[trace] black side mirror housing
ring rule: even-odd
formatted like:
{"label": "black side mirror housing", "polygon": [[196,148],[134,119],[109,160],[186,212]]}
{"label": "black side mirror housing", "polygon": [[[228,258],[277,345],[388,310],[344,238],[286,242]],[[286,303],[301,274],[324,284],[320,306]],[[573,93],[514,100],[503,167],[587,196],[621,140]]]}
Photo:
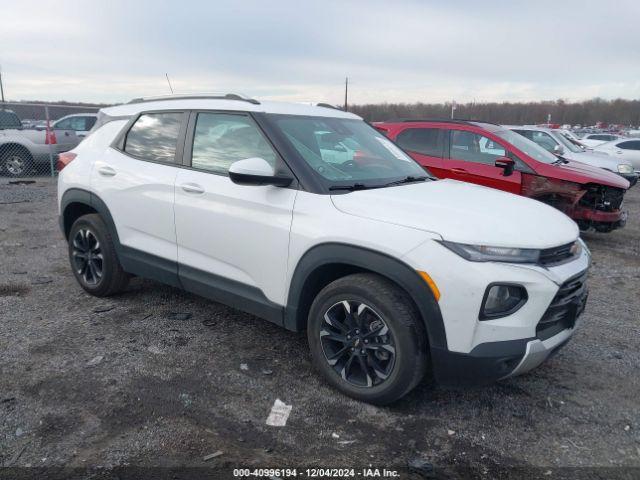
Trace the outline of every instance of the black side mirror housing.
{"label": "black side mirror housing", "polygon": [[508,157],[503,156],[497,158],[495,162],[495,167],[503,169],[503,176],[508,176],[512,175],[515,169],[515,161]]}

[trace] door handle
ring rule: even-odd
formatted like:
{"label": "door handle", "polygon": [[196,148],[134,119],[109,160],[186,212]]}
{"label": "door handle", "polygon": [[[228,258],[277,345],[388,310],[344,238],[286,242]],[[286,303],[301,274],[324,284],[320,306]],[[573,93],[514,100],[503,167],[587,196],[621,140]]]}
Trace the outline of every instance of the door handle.
{"label": "door handle", "polygon": [[200,194],[204,193],[205,190],[201,186],[194,183],[185,183],[181,185],[182,190],[188,193]]}
{"label": "door handle", "polygon": [[466,170],[462,168],[453,168],[450,170],[454,173],[461,174],[466,174],[468,173],[467,170]]}
{"label": "door handle", "polygon": [[103,166],[98,168],[98,173],[103,176],[108,177],[112,177],[116,175],[116,171],[111,167],[107,166]]}

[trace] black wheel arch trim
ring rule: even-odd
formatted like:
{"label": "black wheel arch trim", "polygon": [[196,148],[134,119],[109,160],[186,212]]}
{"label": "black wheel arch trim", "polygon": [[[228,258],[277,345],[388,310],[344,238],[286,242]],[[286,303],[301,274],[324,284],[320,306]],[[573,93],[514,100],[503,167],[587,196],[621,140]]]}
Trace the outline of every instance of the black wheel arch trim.
{"label": "black wheel arch trim", "polygon": [[287,305],[285,309],[284,325],[287,329],[298,331],[306,328],[309,305],[300,305],[300,301],[303,297],[305,288],[309,287],[308,282],[314,272],[321,267],[333,264],[348,265],[364,271],[376,273],[389,279],[394,282],[407,292],[416,304],[426,329],[430,346],[447,349],[446,334],[441,312],[430,288],[412,267],[398,259],[381,252],[362,247],[339,243],[325,243],[313,247],[306,252],[299,261],[293,274],[289,290]]}
{"label": "black wheel arch trim", "polygon": [[105,223],[111,235],[118,259],[122,267],[126,272],[146,278],[152,279],[176,287],[182,287],[178,275],[178,267],[177,262],[165,259],[122,245],[112,216],[105,202],[95,193],[81,189],[71,188],[64,193],[61,200],[59,223],[66,240],[71,225],[65,225],[65,212],[68,206],[74,203],[79,203],[89,206],[99,214]]}

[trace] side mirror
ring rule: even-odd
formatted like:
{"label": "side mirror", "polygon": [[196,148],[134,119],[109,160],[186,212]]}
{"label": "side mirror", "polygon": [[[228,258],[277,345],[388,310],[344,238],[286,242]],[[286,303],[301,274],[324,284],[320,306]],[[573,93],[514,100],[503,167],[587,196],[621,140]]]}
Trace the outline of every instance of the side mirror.
{"label": "side mirror", "polygon": [[513,174],[515,167],[515,161],[509,157],[501,156],[496,159],[495,163],[495,167],[504,169],[503,176],[509,176]]}
{"label": "side mirror", "polygon": [[558,144],[556,144],[553,149],[553,153],[559,155],[565,154],[564,153],[564,147]]}
{"label": "side mirror", "polygon": [[293,178],[286,176],[276,176],[273,168],[264,158],[255,157],[234,162],[229,169],[229,176],[231,181],[239,185],[257,186],[264,185],[271,185],[281,187],[285,187],[291,184]]}

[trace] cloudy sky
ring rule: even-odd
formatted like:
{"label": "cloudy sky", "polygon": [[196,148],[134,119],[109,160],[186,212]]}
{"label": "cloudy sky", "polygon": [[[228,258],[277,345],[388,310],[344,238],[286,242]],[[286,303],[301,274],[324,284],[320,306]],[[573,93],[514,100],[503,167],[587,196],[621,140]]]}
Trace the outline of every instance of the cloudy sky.
{"label": "cloudy sky", "polygon": [[13,99],[121,102],[136,96],[169,93],[164,73],[168,73],[175,91],[239,91],[260,98],[341,103],[345,75],[351,79],[350,100],[354,103],[408,101],[522,101],[543,99],[640,98],[640,0],[522,1],[341,1],[267,0],[209,1],[33,0],[1,0],[0,57],[6,97]]}

